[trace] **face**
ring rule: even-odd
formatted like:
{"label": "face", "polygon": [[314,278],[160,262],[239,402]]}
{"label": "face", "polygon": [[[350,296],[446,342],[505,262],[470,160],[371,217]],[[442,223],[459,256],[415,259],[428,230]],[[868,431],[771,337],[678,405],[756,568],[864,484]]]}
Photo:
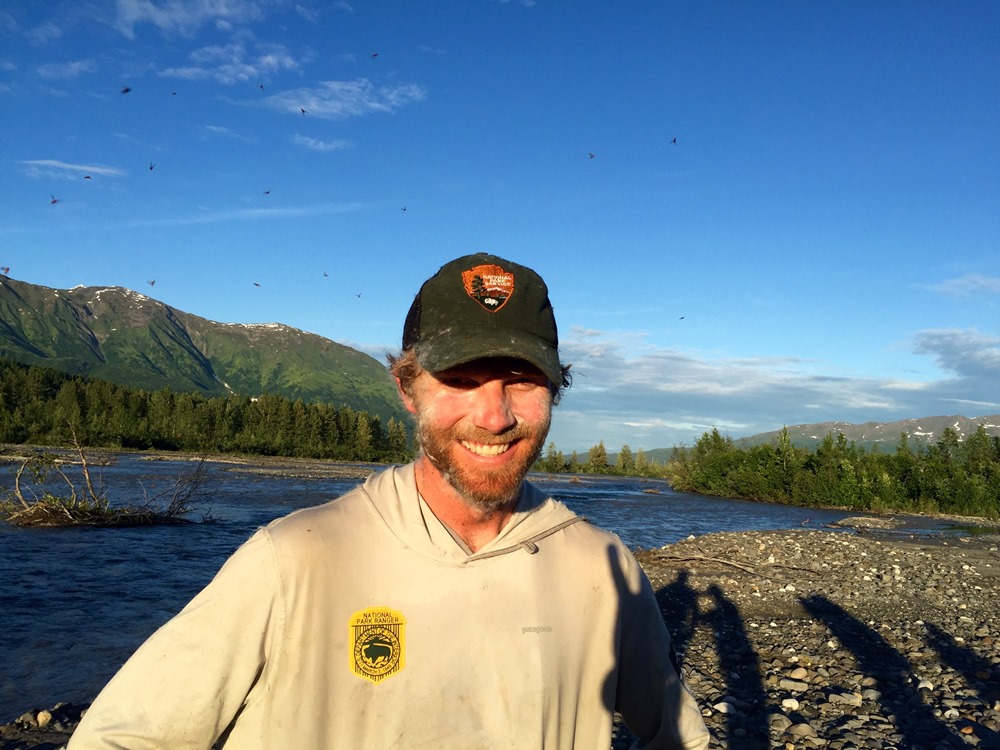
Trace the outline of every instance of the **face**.
{"label": "face", "polygon": [[415,415],[423,456],[444,479],[472,506],[486,511],[501,508],[516,497],[525,474],[540,454],[550,424],[552,397],[547,377],[531,364],[515,359],[483,359],[437,373],[422,372],[413,383],[410,394],[402,394],[405,406]]}

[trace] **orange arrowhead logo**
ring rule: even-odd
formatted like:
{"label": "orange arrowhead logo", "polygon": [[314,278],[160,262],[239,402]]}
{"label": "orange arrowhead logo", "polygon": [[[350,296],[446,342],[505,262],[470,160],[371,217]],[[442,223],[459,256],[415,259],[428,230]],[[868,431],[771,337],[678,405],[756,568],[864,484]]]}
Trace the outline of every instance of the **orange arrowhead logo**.
{"label": "orange arrowhead logo", "polygon": [[514,292],[515,281],[513,273],[504,270],[499,266],[490,264],[477,266],[469,270],[462,272],[464,288],[469,296],[476,301],[487,311],[496,312],[502,309]]}

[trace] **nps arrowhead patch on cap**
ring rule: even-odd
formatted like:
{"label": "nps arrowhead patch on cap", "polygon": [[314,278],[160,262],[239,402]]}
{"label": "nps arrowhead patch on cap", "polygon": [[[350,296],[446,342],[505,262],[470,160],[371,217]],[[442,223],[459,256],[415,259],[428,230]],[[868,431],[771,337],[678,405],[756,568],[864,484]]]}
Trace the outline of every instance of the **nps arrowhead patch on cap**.
{"label": "nps arrowhead patch on cap", "polygon": [[461,273],[466,293],[486,310],[492,312],[496,312],[502,309],[514,292],[515,280],[514,274],[497,265],[489,264],[476,266]]}

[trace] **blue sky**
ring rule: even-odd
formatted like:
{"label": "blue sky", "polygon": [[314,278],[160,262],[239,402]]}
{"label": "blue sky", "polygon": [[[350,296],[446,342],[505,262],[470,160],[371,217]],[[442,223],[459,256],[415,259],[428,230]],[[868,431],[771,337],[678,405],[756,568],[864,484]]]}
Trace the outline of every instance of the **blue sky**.
{"label": "blue sky", "polygon": [[604,441],[609,450],[690,444],[713,426],[734,438],[798,423],[883,421],[942,414],[1000,414],[1000,2],[602,2],[584,1],[320,2],[313,0],[11,1],[0,7],[0,260],[14,278],[50,287],[123,286],[221,323],[285,323],[375,354],[397,349],[404,315],[421,281],[454,256],[485,250],[533,267],[548,280],[560,328],[563,359],[574,364],[575,383],[556,411],[551,438],[566,453]]}

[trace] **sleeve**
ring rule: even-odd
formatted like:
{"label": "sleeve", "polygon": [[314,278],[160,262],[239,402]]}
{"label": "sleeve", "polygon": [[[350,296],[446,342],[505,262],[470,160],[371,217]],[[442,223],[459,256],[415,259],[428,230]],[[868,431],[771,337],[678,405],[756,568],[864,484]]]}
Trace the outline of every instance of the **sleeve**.
{"label": "sleeve", "polygon": [[616,708],[631,731],[641,739],[638,748],[649,750],[703,750],[708,747],[709,734],[696,701],[683,683],[672,659],[670,639],[649,581],[636,560],[627,550],[623,550],[624,585],[622,593],[621,634]]}
{"label": "sleeve", "polygon": [[213,580],[182,611],[153,634],[125,664],[99,694],[68,743],[69,750],[152,749],[209,750],[239,712],[281,641],[280,630],[283,622],[281,588],[268,531],[260,530],[230,557]]}

